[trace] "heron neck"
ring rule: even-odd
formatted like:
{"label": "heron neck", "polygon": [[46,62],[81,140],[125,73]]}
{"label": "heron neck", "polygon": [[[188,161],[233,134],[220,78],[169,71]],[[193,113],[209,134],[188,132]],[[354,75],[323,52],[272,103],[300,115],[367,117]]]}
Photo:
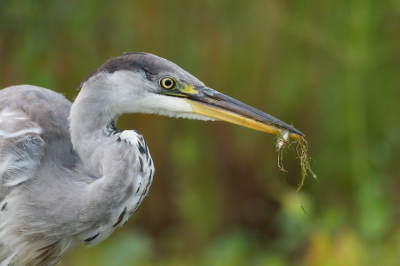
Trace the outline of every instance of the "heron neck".
{"label": "heron neck", "polygon": [[99,168],[96,162],[101,161],[95,156],[101,156],[102,152],[98,149],[104,148],[104,142],[109,138],[105,133],[106,129],[111,126],[119,115],[115,108],[108,106],[110,100],[100,91],[93,92],[84,87],[72,105],[69,119],[70,121],[70,127],[71,139],[73,146],[85,164],[89,166],[94,171],[98,171]]}

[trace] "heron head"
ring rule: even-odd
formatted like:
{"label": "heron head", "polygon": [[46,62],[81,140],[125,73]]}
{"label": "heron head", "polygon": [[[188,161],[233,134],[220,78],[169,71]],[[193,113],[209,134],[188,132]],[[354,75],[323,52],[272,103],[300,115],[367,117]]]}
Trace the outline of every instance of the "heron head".
{"label": "heron head", "polygon": [[169,116],[205,120],[220,120],[236,124],[253,129],[279,135],[285,130],[289,131],[290,137],[300,138],[305,135],[293,127],[272,116],[205,86],[202,82],[172,62],[154,55],[146,53],[129,53],[109,60],[83,81],[82,88],[89,87],[101,87],[105,89],[104,97],[112,98],[114,109],[120,109],[119,113],[152,113]]}

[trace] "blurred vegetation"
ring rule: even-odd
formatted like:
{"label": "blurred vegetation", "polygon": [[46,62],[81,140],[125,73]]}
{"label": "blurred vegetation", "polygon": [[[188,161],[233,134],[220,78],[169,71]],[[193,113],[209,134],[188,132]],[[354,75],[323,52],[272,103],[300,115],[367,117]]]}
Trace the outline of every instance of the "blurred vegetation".
{"label": "blurred vegetation", "polygon": [[119,229],[108,239],[92,249],[77,248],[63,260],[63,265],[365,265],[398,265],[400,258],[400,165],[399,161],[400,149],[400,2],[396,0],[303,1],[219,0],[193,1],[178,0],[124,1],[44,1],[0,0],[0,87],[21,84],[32,84],[49,88],[63,93],[72,101],[77,94],[77,87],[85,77],[109,58],[130,51],[150,52],[175,62],[213,88],[267,112],[293,125],[306,134],[315,163],[311,165],[319,178],[319,183],[309,177],[299,195],[308,214],[303,212],[296,198],[296,186],[300,180],[299,162],[290,151],[285,158],[286,175],[278,170],[273,137],[230,124],[180,120],[148,115],[124,115],[119,122],[119,128],[135,128],[144,135],[152,153],[157,170],[150,194],[125,228]]}

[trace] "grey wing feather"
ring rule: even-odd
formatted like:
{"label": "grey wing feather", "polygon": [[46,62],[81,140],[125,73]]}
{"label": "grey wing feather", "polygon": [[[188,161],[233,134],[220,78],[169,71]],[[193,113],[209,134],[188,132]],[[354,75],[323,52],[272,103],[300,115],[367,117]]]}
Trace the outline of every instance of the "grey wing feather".
{"label": "grey wing feather", "polygon": [[15,186],[33,177],[40,163],[40,159],[43,148],[43,141],[40,135],[42,129],[34,122],[30,121],[29,117],[19,110],[13,110],[10,108],[5,108],[0,113],[0,185],[0,199],[4,198],[8,193],[13,185]]}
{"label": "grey wing feather", "polygon": [[[57,179],[57,170],[65,168],[72,168],[79,160],[72,148],[69,135],[69,129],[68,116],[71,104],[65,97],[58,93],[35,86],[24,85],[10,87],[0,91],[0,265],[52,265],[59,261],[68,248],[72,238],[62,239],[55,237],[44,237],[39,234],[34,234],[28,229],[41,221],[40,216],[44,214],[51,201],[36,213],[27,213],[28,208],[37,207],[40,200],[54,194],[43,194],[43,189],[35,194],[34,189],[47,184],[51,178]],[[44,169],[55,170],[44,176]],[[47,190],[52,193],[52,189],[46,185]],[[24,234],[20,234],[21,230],[24,230]],[[30,241],[35,238],[35,242]]]}
{"label": "grey wing feather", "polygon": [[[10,191],[12,187],[16,186],[34,177],[43,159],[43,155],[51,156],[50,160],[56,160],[63,157],[64,161],[60,164],[72,164],[74,160],[73,156],[69,157],[60,155],[71,149],[68,132],[68,123],[67,118],[71,103],[60,94],[38,87],[26,85],[14,86],[1,90],[0,95],[0,200],[6,196]],[[53,143],[62,141],[64,145],[52,145]],[[52,147],[59,147],[55,149]]]}

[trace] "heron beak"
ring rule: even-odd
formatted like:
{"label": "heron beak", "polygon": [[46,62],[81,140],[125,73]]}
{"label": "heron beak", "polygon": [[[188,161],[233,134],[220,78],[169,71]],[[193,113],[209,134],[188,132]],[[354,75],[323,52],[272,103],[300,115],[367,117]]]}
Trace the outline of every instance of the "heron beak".
{"label": "heron beak", "polygon": [[185,96],[185,100],[191,105],[194,113],[206,116],[256,130],[279,135],[286,130],[289,132],[289,137],[294,138],[300,138],[305,137],[303,133],[293,127],[274,117],[232,98],[207,87],[202,87],[186,86],[180,90],[182,94],[180,96]]}

